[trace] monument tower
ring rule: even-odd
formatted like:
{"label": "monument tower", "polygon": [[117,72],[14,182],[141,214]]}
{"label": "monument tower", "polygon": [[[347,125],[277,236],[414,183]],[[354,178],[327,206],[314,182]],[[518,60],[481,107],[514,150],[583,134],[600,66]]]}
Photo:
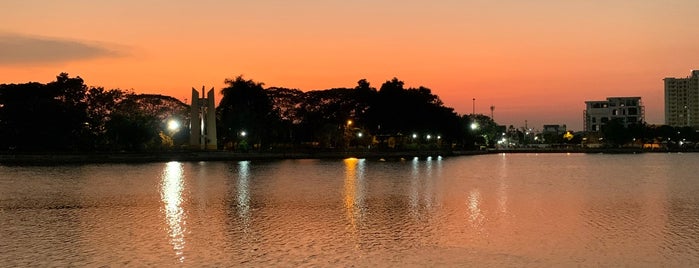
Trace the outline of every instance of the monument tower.
{"label": "monument tower", "polygon": [[217,150],[217,145],[216,122],[215,107],[214,90],[212,87],[205,96],[205,87],[202,87],[202,97],[200,97],[199,92],[194,88],[192,88],[192,100],[190,114],[190,146],[193,149],[208,150]]}

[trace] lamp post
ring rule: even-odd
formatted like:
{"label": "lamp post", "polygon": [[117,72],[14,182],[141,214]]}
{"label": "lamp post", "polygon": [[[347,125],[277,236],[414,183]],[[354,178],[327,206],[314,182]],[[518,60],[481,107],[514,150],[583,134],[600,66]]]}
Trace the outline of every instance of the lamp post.
{"label": "lamp post", "polygon": [[480,127],[479,124],[475,121],[475,117],[474,116],[474,121],[470,124],[470,128],[474,139],[473,141],[473,145],[476,146],[478,143],[477,137],[480,135],[477,135],[479,127]]}
{"label": "lamp post", "polygon": [[[174,119],[169,119],[166,126],[167,130],[167,134],[165,135],[168,139],[169,137],[169,143],[168,141],[166,146],[171,147],[175,146],[175,136],[179,131],[181,127],[181,126],[178,120]],[[164,142],[165,144],[165,139]]]}
{"label": "lamp post", "polygon": [[179,131],[180,127],[179,121],[172,119],[168,121],[167,125],[167,129],[173,134]]}
{"label": "lamp post", "polygon": [[243,152],[247,152],[248,150],[248,146],[249,146],[247,138],[248,133],[244,130],[240,130],[238,133],[238,140],[237,149],[243,151]]}
{"label": "lamp post", "polygon": [[345,149],[349,149],[351,144],[352,135],[351,126],[353,123],[353,121],[351,120],[347,120],[346,122],[344,134],[344,141]]}

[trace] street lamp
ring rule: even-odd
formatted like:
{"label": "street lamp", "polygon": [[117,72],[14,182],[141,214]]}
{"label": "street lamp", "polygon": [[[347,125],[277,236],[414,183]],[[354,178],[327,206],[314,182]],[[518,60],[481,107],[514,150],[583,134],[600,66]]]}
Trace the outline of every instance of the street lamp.
{"label": "street lamp", "polygon": [[173,119],[172,119],[168,121],[167,125],[167,129],[173,133],[178,132],[180,128],[180,124],[177,120]]}
{"label": "street lamp", "polygon": [[353,123],[353,121],[351,120],[347,120],[346,123],[345,127],[343,131],[343,135],[342,137],[345,149],[346,148],[350,148],[351,138],[352,140],[351,126]]}
{"label": "street lamp", "polygon": [[479,126],[478,123],[474,122],[470,125],[471,130],[475,130],[478,129]]}
{"label": "street lamp", "polygon": [[173,147],[175,144],[175,136],[179,131],[181,127],[179,121],[173,118],[167,121],[166,126],[166,133],[161,132],[161,135],[163,135],[162,140],[162,145],[169,147]]}
{"label": "street lamp", "polygon": [[237,141],[235,145],[236,150],[242,151],[243,152],[247,152],[249,148],[247,147],[249,146],[247,138],[246,138],[248,134],[246,131],[247,130],[240,130],[238,133],[238,137]]}

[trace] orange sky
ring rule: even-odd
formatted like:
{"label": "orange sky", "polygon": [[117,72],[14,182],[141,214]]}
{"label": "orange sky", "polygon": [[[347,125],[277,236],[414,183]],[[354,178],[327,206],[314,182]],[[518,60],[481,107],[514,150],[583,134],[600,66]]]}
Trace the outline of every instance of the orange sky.
{"label": "orange sky", "polygon": [[137,1],[133,0],[111,1],[74,0],[70,1],[4,0],[0,5],[0,83],[50,82],[60,71],[83,77],[88,85],[135,90],[139,93],[159,93],[182,99],[189,98],[191,87],[222,87],[224,79],[241,75],[268,85],[308,90],[355,86],[359,79],[366,78],[376,87],[396,76],[408,86],[427,86],[459,114],[472,113],[472,99],[476,97],[476,113],[490,114],[489,105],[495,105],[495,120],[501,124],[523,126],[526,119],[535,130],[545,124],[567,124],[572,130],[581,130],[584,100],[602,100],[609,96],[641,96],[646,106],[646,121],[663,124],[663,77],[686,77],[692,69],[699,69],[699,0],[564,1],[472,0],[400,1],[378,0],[338,1],[332,0],[262,1]]}

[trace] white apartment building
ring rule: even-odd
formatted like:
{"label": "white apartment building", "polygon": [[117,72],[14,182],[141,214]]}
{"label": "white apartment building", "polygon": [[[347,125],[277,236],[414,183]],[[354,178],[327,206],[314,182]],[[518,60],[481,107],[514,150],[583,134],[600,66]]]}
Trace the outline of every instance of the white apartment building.
{"label": "white apartment building", "polygon": [[584,131],[593,132],[601,131],[604,125],[610,120],[618,118],[622,119],[624,126],[627,127],[632,124],[641,123],[645,121],[644,112],[644,107],[642,104],[641,97],[610,97],[603,101],[586,101],[586,109],[584,112]]}
{"label": "white apartment building", "polygon": [[690,77],[682,78],[664,78],[665,108],[665,124],[675,127],[679,127],[690,126],[699,129],[699,70],[693,70]]}

